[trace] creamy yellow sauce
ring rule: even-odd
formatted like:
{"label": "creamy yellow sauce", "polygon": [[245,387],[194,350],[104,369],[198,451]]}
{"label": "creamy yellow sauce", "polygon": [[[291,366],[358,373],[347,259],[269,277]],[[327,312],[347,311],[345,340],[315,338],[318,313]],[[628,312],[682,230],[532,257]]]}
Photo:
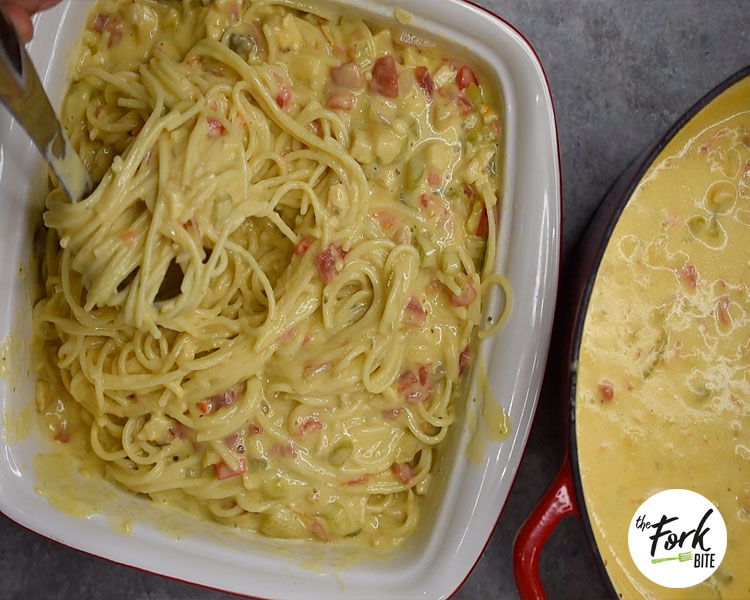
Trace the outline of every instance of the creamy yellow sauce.
{"label": "creamy yellow sauce", "polygon": [[[35,341],[40,354],[36,400],[42,423],[55,443],[93,472],[154,501],[243,530],[280,538],[351,540],[379,547],[400,544],[415,529],[423,497],[429,491],[436,451],[456,419],[456,405],[464,400],[486,284],[493,281],[503,134],[500,97],[481,73],[410,30],[369,25],[356,18],[294,2],[165,2],[101,0],[89,18],[61,119],[98,187],[89,198],[72,206],[54,189],[47,200],[43,296],[34,311]],[[484,420],[491,440],[509,430],[501,406],[485,401]],[[57,507],[66,504],[51,482],[56,458],[38,460],[44,483],[38,487]],[[76,494],[70,511],[81,515],[96,507]]]}
{"label": "creamy yellow sauce", "polygon": [[[744,79],[728,89],[691,119],[659,155],[634,192],[616,226],[597,275],[583,331],[576,394],[576,432],[584,496],[598,546],[617,592],[624,598],[750,598],[750,296],[750,79]],[[705,583],[686,589],[668,589],[652,583],[638,571],[629,555],[627,529],[638,506],[655,492],[679,487],[701,493],[718,507],[728,527],[728,546],[722,565]]]}

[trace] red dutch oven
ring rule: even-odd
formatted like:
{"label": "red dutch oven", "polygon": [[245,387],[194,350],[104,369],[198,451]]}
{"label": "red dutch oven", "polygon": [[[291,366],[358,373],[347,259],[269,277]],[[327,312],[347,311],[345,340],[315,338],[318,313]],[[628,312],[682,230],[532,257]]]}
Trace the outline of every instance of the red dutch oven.
{"label": "red dutch oven", "polygon": [[565,299],[558,299],[558,308],[551,346],[559,350],[549,358],[547,383],[550,390],[567,390],[567,406],[562,420],[566,447],[561,465],[554,480],[520,529],[514,542],[513,557],[515,579],[522,600],[545,600],[546,596],[538,572],[540,554],[546,542],[563,517],[573,514],[581,520],[597,567],[610,597],[618,597],[598,549],[587,510],[581,482],[576,436],[576,365],[579,357],[583,327],[590,298],[601,260],[618,219],[643,176],[665,146],[696,113],[733,84],[750,75],[750,65],[731,76],[708,93],[685,113],[664,136],[632,163],[614,184],[599,205],[576,248],[561,281],[560,289],[565,291]]}

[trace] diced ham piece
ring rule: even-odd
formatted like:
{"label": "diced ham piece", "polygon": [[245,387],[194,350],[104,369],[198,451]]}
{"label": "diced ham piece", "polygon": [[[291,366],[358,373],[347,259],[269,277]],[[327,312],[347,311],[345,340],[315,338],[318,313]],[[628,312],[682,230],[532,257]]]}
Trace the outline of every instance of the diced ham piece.
{"label": "diced ham piece", "polygon": [[404,314],[404,320],[405,324],[415,327],[421,327],[425,325],[426,321],[426,313],[424,308],[420,301],[414,296],[410,296],[407,302]]}
{"label": "diced ham piece", "polygon": [[262,430],[257,424],[253,423],[251,423],[249,427],[248,433],[251,435],[259,435],[262,431]]}
{"label": "diced ham piece", "polygon": [[472,360],[472,353],[470,347],[466,346],[461,352],[459,356],[459,374],[463,374],[467,370],[471,364]]}
{"label": "diced ham piece", "polygon": [[336,85],[349,90],[357,90],[362,88],[364,81],[361,70],[357,63],[350,61],[331,69],[331,78]]}
{"label": "diced ham piece", "polygon": [[326,283],[330,283],[338,272],[336,263],[344,260],[345,254],[340,246],[330,243],[328,247],[317,255],[315,262],[317,269],[322,280]]}
{"label": "diced ham piece", "polygon": [[451,305],[454,307],[468,306],[474,301],[477,296],[477,292],[473,283],[470,279],[466,278],[464,285],[460,294],[456,295],[451,293]]}
{"label": "diced ham piece", "polygon": [[305,254],[311,244],[311,240],[307,238],[302,238],[298,243],[295,252],[297,256],[301,256]]}
{"label": "diced ham piece", "polygon": [[355,102],[355,96],[350,92],[335,92],[327,98],[326,105],[327,108],[335,110],[343,110],[347,111],[353,109]]}
{"label": "diced ham piece", "polygon": [[372,79],[370,82],[370,90],[374,93],[379,94],[388,98],[397,98],[399,94],[399,85],[398,74],[395,60],[391,55],[386,55],[377,59],[372,68]]}
{"label": "diced ham piece", "polygon": [[456,78],[456,82],[460,90],[465,90],[472,83],[478,86],[479,82],[477,77],[473,70],[467,65],[462,65],[458,71]]}
{"label": "diced ham piece", "polygon": [[235,471],[223,461],[220,462],[215,465],[215,474],[218,481],[236,476],[246,472],[247,468],[246,459],[243,457],[238,457],[238,467]]}
{"label": "diced ham piece", "polygon": [[207,399],[197,402],[198,407],[203,414],[213,414],[221,408],[231,405],[234,402],[236,395],[235,389],[230,388],[221,394],[216,395]]}
{"label": "diced ham piece", "polygon": [[476,235],[483,238],[487,237],[489,233],[489,223],[487,210],[486,205],[483,205],[481,210],[476,232]]}
{"label": "diced ham piece", "polygon": [[315,416],[308,416],[299,424],[297,432],[299,438],[304,439],[314,432],[323,429],[323,423]]}
{"label": "diced ham piece", "polygon": [[292,106],[293,100],[293,92],[291,88],[287,85],[283,85],[280,89],[276,97],[276,102],[279,107],[283,110],[288,110]]}
{"label": "diced ham piece", "polygon": [[413,474],[411,466],[407,463],[393,463],[391,466],[391,470],[395,477],[404,484],[408,484],[413,478]]}
{"label": "diced ham piece", "polygon": [[434,81],[427,67],[423,66],[419,66],[415,68],[415,78],[419,86],[423,91],[428,100],[432,100],[434,94],[435,86]]}
{"label": "diced ham piece", "polygon": [[208,128],[208,136],[211,138],[216,138],[221,136],[226,133],[226,129],[220,120],[215,118],[211,117],[207,118]]}

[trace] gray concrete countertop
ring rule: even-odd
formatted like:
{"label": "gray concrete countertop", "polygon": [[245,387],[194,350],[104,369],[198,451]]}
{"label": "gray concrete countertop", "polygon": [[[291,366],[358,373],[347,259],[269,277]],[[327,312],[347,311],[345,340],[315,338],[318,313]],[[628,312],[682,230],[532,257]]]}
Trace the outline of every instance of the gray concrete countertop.
{"label": "gray concrete countertop", "polygon": [[[667,129],[678,116],[722,80],[750,62],[750,1],[736,0],[477,0],[509,21],[526,36],[538,52],[549,79],[556,110],[562,163],[564,210],[564,263],[601,197],[627,164]],[[126,568],[64,547],[23,529],[0,516],[0,598],[212,599],[231,596]],[[459,600],[518,598],[511,565],[511,547],[516,532],[554,476],[564,449],[559,407],[565,400],[565,390],[547,388],[542,396],[527,451],[505,510],[480,561],[455,598]],[[541,556],[541,578],[551,599],[601,598],[605,594],[579,522],[565,518]],[[565,301],[565,280],[561,285],[561,302]]]}

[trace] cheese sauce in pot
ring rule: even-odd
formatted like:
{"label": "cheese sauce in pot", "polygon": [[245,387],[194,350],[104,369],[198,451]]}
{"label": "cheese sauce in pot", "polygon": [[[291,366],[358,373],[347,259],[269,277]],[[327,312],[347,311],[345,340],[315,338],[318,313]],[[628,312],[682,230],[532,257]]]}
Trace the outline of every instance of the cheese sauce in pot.
{"label": "cheese sauce in pot", "polygon": [[[587,312],[579,358],[576,398],[576,434],[583,492],[597,545],[618,594],[625,598],[750,598],[750,371],[750,77],[731,86],[694,116],[665,147],[638,185],[616,226],[601,263]],[[717,505],[728,527],[728,551],[719,569],[706,582],[688,589],[668,589],[652,583],[639,572],[630,556],[627,540],[629,524],[638,506],[656,492],[672,488],[693,489]]]}

